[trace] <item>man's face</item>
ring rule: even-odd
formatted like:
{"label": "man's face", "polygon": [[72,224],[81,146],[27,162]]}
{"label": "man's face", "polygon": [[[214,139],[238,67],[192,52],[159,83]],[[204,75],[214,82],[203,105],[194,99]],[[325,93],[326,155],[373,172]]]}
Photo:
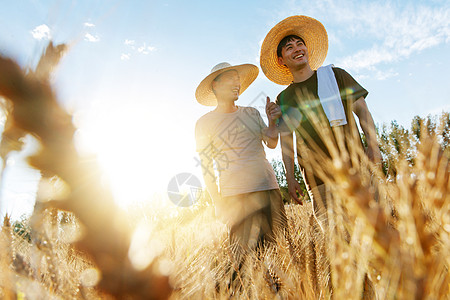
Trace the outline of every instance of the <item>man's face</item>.
{"label": "man's face", "polygon": [[293,39],[286,43],[286,45],[282,48],[281,53],[282,57],[278,57],[278,61],[280,65],[286,65],[290,70],[295,69],[301,68],[308,64],[308,60],[309,58],[308,54],[308,50],[306,46],[302,40],[293,38]]}
{"label": "man's face", "polygon": [[230,70],[221,74],[217,80],[213,81],[212,86],[216,96],[216,98],[221,99],[237,100],[239,96],[240,87],[240,78],[238,72],[235,70]]}

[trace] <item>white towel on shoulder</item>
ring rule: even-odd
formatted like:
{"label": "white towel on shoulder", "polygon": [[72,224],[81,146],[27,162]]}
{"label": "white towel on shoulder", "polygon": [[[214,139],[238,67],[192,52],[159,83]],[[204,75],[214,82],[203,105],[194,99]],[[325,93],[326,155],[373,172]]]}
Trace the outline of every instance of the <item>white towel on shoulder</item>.
{"label": "white towel on shoulder", "polygon": [[331,127],[344,125],[347,124],[346,117],[339,90],[334,73],[332,69],[333,65],[331,64],[326,66],[323,66],[317,69],[318,87],[318,95],[325,113],[329,121]]}

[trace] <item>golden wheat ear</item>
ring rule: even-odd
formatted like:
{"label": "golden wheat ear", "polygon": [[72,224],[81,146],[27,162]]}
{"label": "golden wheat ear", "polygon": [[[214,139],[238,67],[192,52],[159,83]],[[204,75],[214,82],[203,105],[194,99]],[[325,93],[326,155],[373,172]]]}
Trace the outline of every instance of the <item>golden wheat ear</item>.
{"label": "golden wheat ear", "polygon": [[58,65],[60,61],[70,47],[66,44],[53,45],[53,41],[50,41],[39,61],[34,74],[38,79],[43,80],[48,80],[51,74],[55,69]]}
{"label": "golden wheat ear", "polygon": [[[67,187],[68,193],[62,203],[57,205],[74,213],[85,228],[85,233],[75,244],[93,259],[101,275],[97,286],[103,291],[118,298],[131,297],[146,299],[154,298],[159,299],[167,298],[172,291],[167,277],[154,273],[154,264],[150,264],[143,270],[136,270],[128,256],[130,241],[130,229],[115,205],[111,192],[103,184],[95,163],[86,160],[77,153],[73,139],[75,131],[71,115],[60,106],[49,82],[49,72],[54,69],[65,48],[49,45],[38,65],[36,72],[26,73],[12,60],[0,56],[0,94],[10,101],[13,107],[10,117],[14,119],[14,126],[31,134],[37,138],[41,145],[39,152],[30,158],[31,165],[41,171],[44,176],[57,176]],[[55,206],[55,203],[49,202],[45,206]],[[44,220],[40,212],[37,220]],[[52,283],[50,287],[58,286],[56,281]],[[48,257],[52,253],[46,253]]]}
{"label": "golden wheat ear", "polygon": [[11,268],[13,261],[14,254],[13,253],[14,248],[13,245],[11,222],[9,215],[5,215],[1,229],[0,234],[0,267],[2,271],[0,284],[0,291],[2,298],[7,299],[16,299],[17,295],[15,291],[17,282],[15,274],[12,272]]}

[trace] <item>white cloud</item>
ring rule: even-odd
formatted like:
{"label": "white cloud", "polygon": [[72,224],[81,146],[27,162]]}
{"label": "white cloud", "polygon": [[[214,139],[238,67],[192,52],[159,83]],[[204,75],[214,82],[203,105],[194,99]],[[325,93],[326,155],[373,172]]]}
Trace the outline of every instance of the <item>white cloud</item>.
{"label": "white cloud", "polygon": [[86,33],[85,36],[84,40],[90,42],[98,42],[100,40],[98,36],[95,36],[89,33]]}
{"label": "white cloud", "polygon": [[128,54],[122,53],[120,59],[123,60],[129,60],[131,58],[131,54],[127,53]]}
{"label": "white cloud", "polygon": [[[450,9],[446,8],[434,8],[423,6],[408,6],[402,7],[394,6],[388,2],[387,4],[364,4],[353,12],[352,18],[347,21],[357,25],[351,27],[351,32],[356,38],[373,37],[372,47],[360,50],[353,54],[343,58],[342,63],[343,67],[354,70],[367,69],[382,63],[387,63],[401,60],[407,58],[424,50],[448,42],[450,35]],[[359,32],[354,32],[355,27]],[[364,13],[364,11],[371,14]]]}
{"label": "white cloud", "polygon": [[31,31],[32,37],[38,40],[49,40],[52,38],[50,29],[47,25],[43,24],[38,26]]}
{"label": "white cloud", "polygon": [[354,71],[369,70],[374,70],[374,67],[381,64],[399,61],[417,54],[427,49],[450,42],[450,5],[445,3],[439,7],[426,2],[417,2],[413,3],[407,2],[388,1],[377,2],[353,0],[318,0],[314,2],[298,1],[288,0],[286,6],[289,11],[284,11],[284,16],[292,15],[292,11],[300,11],[304,14],[316,18],[324,23],[329,35],[330,45],[344,49],[348,54],[335,62],[335,64]]}
{"label": "white cloud", "polygon": [[390,69],[386,71],[377,70],[377,71],[375,74],[375,79],[380,80],[385,80],[390,78],[395,77],[399,75],[400,74],[392,69]]}
{"label": "white cloud", "polygon": [[[124,41],[124,45],[134,52],[136,52],[140,54],[147,55],[151,52],[155,51],[158,49],[156,47],[152,46],[146,46],[148,45],[144,42],[137,45],[137,43],[135,40],[131,40],[127,39]],[[130,59],[131,55],[127,53],[126,58],[126,59]],[[121,55],[124,57],[124,54]],[[120,58],[123,59],[124,61],[124,58]]]}
{"label": "white cloud", "polygon": [[149,54],[151,52],[156,50],[156,48],[151,46],[146,46],[145,42],[143,45],[143,46],[137,48],[139,49],[137,49],[139,53],[141,53],[145,55]]}
{"label": "white cloud", "polygon": [[84,25],[86,27],[95,27],[95,25],[91,23],[87,22],[85,22]]}
{"label": "white cloud", "polygon": [[370,74],[358,74],[360,73],[353,74],[353,76],[357,81],[364,80],[368,78],[369,78],[382,81],[391,78],[396,77],[400,74],[399,73],[392,69],[386,70],[380,70],[373,66],[370,70]]}

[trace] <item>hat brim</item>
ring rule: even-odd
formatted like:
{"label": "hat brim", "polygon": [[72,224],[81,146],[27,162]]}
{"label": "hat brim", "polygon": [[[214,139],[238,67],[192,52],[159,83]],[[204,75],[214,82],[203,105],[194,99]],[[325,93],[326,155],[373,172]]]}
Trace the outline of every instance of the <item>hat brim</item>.
{"label": "hat brim", "polygon": [[326,57],[328,49],[328,37],[324,26],[320,22],[313,18],[299,15],[301,16],[292,16],[287,18],[280,22],[271,29],[264,40],[261,48],[260,61],[261,69],[268,79],[280,85],[289,85],[293,80],[293,76],[287,67],[283,66],[278,63],[277,49],[278,45],[283,38],[289,35],[297,35],[303,39],[308,50],[310,68],[315,70],[322,65]]}
{"label": "hat brim", "polygon": [[243,65],[232,66],[221,69],[214,72],[210,74],[204,79],[201,82],[197,88],[195,94],[197,101],[201,104],[207,106],[217,106],[217,100],[215,95],[212,89],[212,81],[219,75],[227,71],[231,70],[235,70],[238,72],[240,79],[240,87],[239,96],[243,93],[258,76],[259,70],[257,66],[252,64],[241,64]]}

